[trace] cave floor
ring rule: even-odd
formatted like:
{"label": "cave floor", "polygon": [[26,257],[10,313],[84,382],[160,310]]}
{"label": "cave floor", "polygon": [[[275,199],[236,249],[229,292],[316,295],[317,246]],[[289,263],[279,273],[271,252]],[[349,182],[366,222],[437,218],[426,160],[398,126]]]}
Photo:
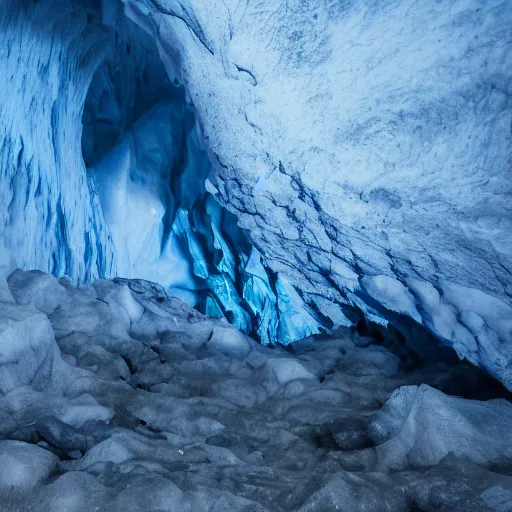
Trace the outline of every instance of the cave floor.
{"label": "cave floor", "polygon": [[206,317],[178,300],[167,296],[159,286],[142,281],[101,281],[77,288],[40,272],[15,272],[0,288],[0,511],[144,511],[347,511],[512,511],[512,404],[502,398],[482,402],[446,395],[458,371],[441,363],[404,372],[400,361],[391,351],[347,330],[337,336],[303,340],[290,349],[262,347],[221,320]]}

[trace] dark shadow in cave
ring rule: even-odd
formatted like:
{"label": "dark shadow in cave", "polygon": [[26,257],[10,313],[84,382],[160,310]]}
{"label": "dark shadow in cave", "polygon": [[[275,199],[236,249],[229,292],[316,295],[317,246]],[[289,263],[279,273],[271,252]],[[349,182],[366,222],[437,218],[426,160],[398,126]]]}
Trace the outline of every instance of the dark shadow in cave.
{"label": "dark shadow in cave", "polygon": [[478,400],[487,400],[495,398],[504,398],[512,402],[512,393],[503,384],[483,370],[473,365],[466,360],[460,360],[455,350],[448,346],[444,345],[423,326],[411,319],[401,316],[386,327],[361,319],[353,329],[364,339],[371,339],[373,343],[387,348],[400,358],[401,366],[401,373],[407,376],[410,383],[419,385],[425,383],[449,395]]}

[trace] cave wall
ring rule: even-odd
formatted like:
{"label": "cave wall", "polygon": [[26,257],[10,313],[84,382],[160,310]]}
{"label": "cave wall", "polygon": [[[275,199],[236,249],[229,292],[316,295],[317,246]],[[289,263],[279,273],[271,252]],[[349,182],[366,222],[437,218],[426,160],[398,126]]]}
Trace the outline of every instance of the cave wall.
{"label": "cave wall", "polygon": [[92,14],[86,10],[77,11],[68,3],[14,1],[2,3],[0,15],[0,119],[0,180],[0,265],[5,273],[17,267],[36,268],[59,275],[68,275],[75,280],[87,280],[97,276],[110,276],[115,268],[115,259],[99,206],[81,156],[81,127],[82,107],[93,72],[103,57],[107,32],[90,23]]}
{"label": "cave wall", "polygon": [[362,310],[369,320],[381,323],[406,317],[423,325],[463,357],[487,370],[511,388],[512,384],[512,232],[510,163],[511,159],[511,44],[507,34],[512,20],[511,1],[486,2],[459,0],[447,4],[405,0],[392,2],[267,0],[257,2],[182,0],[124,0],[127,15],[154,36],[170,76],[185,84],[189,100],[194,104],[215,167],[209,178],[218,201],[236,214],[257,248],[264,254],[273,270],[286,274],[308,304],[341,324],[345,313]]}

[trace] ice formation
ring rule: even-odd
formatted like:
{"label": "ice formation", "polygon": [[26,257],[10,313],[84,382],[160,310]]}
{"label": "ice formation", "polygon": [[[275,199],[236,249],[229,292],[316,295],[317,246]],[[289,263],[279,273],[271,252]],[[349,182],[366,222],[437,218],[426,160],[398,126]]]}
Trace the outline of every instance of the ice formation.
{"label": "ice formation", "polygon": [[[49,0],[38,4],[15,3],[3,13],[4,39],[9,54],[2,54],[7,69],[5,89],[19,87],[22,92],[13,100],[8,93],[3,98],[6,107],[4,160],[3,202],[8,205],[2,222],[3,265],[8,271],[17,267],[37,268],[81,282],[97,277],[121,276],[151,279],[207,314],[222,316],[264,343],[288,343],[320,331],[320,321],[284,277],[275,275],[238,225],[236,217],[222,208],[213,198],[214,188],[206,186],[211,166],[191,105],[187,103],[183,87],[169,79],[156,45],[149,35],[126,17],[119,2],[105,3],[102,8],[68,2],[61,8]],[[42,18],[51,21],[52,38],[38,28],[37,20]],[[26,66],[30,74],[14,73],[14,67]],[[34,118],[44,117],[48,124],[34,123]],[[69,16],[76,20],[76,27],[69,27]],[[35,237],[26,237],[26,232],[39,231]],[[88,35],[77,43],[77,34]],[[41,51],[32,51],[34,43]],[[33,60],[25,61],[27,52]]]}
{"label": "ice formation", "polygon": [[417,5],[411,0],[382,5],[378,2],[261,1],[257,3],[154,0],[53,1],[27,2],[16,0],[5,5],[1,15],[1,150],[2,172],[1,264],[9,270],[36,268],[80,282],[117,275],[151,279],[206,313],[223,316],[265,343],[289,343],[314,333],[364,321],[373,325],[395,325],[410,341],[419,325],[436,338],[511,387],[512,307],[511,301],[510,188],[511,115],[508,72],[512,53],[507,37],[512,12],[508,1],[457,0],[450,6]]}
{"label": "ice formation", "polygon": [[160,512],[165,511],[470,511],[512,512],[512,408],[512,217],[511,213],[512,111],[511,0],[431,2],[408,0],[10,0],[0,6],[0,510]]}
{"label": "ice formation", "polygon": [[[451,396],[463,380],[475,378],[478,371],[469,365],[440,363],[406,372],[396,354],[346,329],[335,337],[311,338],[295,343],[293,351],[262,346],[220,318],[207,317],[180,300],[167,294],[162,286],[141,280],[101,280],[78,287],[38,271],[16,272],[1,284],[0,319],[0,511],[76,512],[97,511],[148,512],[365,511],[510,511],[512,488],[512,404],[503,398],[480,401]],[[478,378],[478,397],[485,400],[497,392]]]}
{"label": "ice formation", "polygon": [[308,305],[324,315],[324,326],[353,320],[361,311],[371,322],[398,324],[409,339],[410,319],[422,325],[461,356],[482,367],[511,387],[512,325],[510,178],[512,108],[510,89],[511,49],[508,34],[512,18],[511,1],[456,0],[448,6],[407,0],[396,2],[286,1],[228,2],[124,0],[126,14],[155,37],[169,73],[183,83],[198,116],[214,166],[208,178],[218,192],[214,197],[235,214],[274,272],[285,273]]}

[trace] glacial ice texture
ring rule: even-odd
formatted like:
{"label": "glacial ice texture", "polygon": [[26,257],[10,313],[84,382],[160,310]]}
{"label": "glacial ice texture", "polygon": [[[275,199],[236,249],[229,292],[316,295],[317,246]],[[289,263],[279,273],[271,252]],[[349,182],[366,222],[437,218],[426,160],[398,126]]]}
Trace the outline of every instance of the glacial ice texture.
{"label": "glacial ice texture", "polygon": [[508,35],[512,17],[510,1],[455,0],[448,5],[404,0],[395,2],[267,0],[257,2],[188,0],[23,1],[6,2],[0,14],[0,113],[1,164],[0,263],[3,275],[16,268],[36,268],[80,282],[119,275],[152,279],[210,315],[222,316],[265,343],[279,341],[286,344],[313,333],[355,323],[364,315],[368,323],[398,326],[407,339],[429,349],[417,336],[419,324],[462,357],[481,367],[512,389],[512,311],[510,182],[511,140],[511,44]]}
{"label": "glacial ice texture", "polygon": [[77,12],[70,3],[40,2],[41,3],[16,1],[4,3],[0,11],[0,108],[1,115],[0,130],[0,266],[10,270],[17,268],[36,268],[60,275],[69,275],[82,280],[111,274],[115,264],[115,259],[99,203],[86,172],[81,151],[82,109],[90,81],[107,48],[105,33],[89,26],[87,11]]}
{"label": "glacial ice texture", "polygon": [[347,313],[362,311],[372,322],[409,325],[407,318],[420,323],[464,358],[482,367],[512,388],[512,308],[511,123],[511,83],[512,55],[509,31],[512,20],[511,1],[457,0],[448,4],[404,0],[396,2],[265,0],[259,2],[183,0],[123,0],[127,15],[154,36],[169,74],[185,85],[188,100],[193,103],[214,167],[209,177],[217,200],[234,213],[274,272],[283,272],[309,305],[340,324]]}
{"label": "glacial ice texture", "polygon": [[452,367],[439,363],[404,373],[402,363],[391,351],[346,329],[335,337],[311,338],[294,344],[292,351],[261,346],[222,319],[207,317],[166,292],[160,285],[140,280],[100,280],[78,287],[38,271],[15,271],[0,287],[0,366],[0,511],[77,512],[91,511],[140,512],[320,512],[340,510],[351,512],[408,512],[419,509],[428,512],[510,512],[512,447],[512,404],[503,398],[488,399],[497,392],[477,378],[475,392],[483,401],[456,397],[458,381],[474,378],[480,371],[463,362]]}
{"label": "glacial ice texture", "polygon": [[[15,268],[37,268],[59,276],[66,275],[76,282],[86,282],[97,277],[121,276],[151,279],[203,311],[228,318],[235,326],[266,343],[289,343],[319,331],[319,321],[283,276],[277,279],[237,225],[237,218],[220,207],[205,188],[211,166],[191,108],[179,83],[169,79],[154,39],[124,15],[121,2],[97,4],[65,2],[62,7],[50,0],[39,3],[14,2],[1,14],[2,38],[7,50],[0,55],[4,84],[1,100],[3,117],[2,174],[1,198],[4,205],[0,235],[1,265],[3,275]],[[49,21],[41,27],[40,19]]]}

